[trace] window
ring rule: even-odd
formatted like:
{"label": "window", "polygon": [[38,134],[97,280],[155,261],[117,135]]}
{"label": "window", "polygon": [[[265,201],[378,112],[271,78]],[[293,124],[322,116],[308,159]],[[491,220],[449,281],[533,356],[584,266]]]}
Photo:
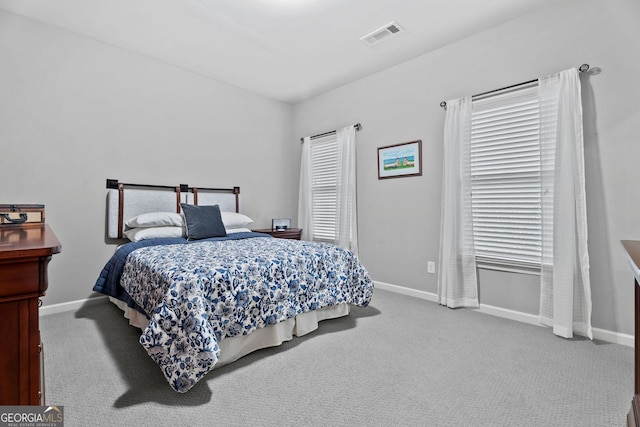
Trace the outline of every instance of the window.
{"label": "window", "polygon": [[312,137],[304,137],[301,159],[298,211],[298,226],[303,229],[302,240],[325,241],[350,250],[356,257],[358,253],[356,191],[356,130],[361,126],[353,125],[341,129]]}
{"label": "window", "polygon": [[471,120],[471,138],[469,159],[471,180],[471,205],[474,243],[477,263],[539,269],[541,261],[542,241],[542,176],[540,133],[540,103],[536,85],[478,100],[474,99]]}
{"label": "window", "polygon": [[313,139],[310,146],[311,156],[311,180],[312,202],[313,230],[314,240],[332,242],[336,241],[337,202],[337,171],[338,149],[337,135],[335,134]]}

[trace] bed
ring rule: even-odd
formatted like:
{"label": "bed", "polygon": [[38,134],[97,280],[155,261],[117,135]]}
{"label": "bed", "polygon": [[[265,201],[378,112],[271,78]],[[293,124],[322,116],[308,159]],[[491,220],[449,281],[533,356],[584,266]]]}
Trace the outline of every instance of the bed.
{"label": "bed", "polygon": [[[373,283],[357,257],[349,251],[331,244],[281,239],[265,234],[252,232],[248,227],[251,219],[239,213],[239,189],[198,188],[181,185],[173,187],[126,184],[107,179],[107,235],[111,242],[121,243],[103,268],[93,290],[105,294],[122,310],[131,324],[141,329],[140,343],[162,371],[171,387],[178,392],[186,392],[215,367],[222,366],[258,349],[277,345],[315,330],[319,321],[348,315],[350,305],[367,307],[373,294]],[[130,241],[123,243],[122,237],[128,237]]]}

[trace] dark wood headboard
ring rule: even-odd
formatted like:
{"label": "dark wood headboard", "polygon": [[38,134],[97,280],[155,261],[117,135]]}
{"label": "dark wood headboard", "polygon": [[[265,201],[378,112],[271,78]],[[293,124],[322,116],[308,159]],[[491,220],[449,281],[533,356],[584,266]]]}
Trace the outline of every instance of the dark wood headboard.
{"label": "dark wood headboard", "polygon": [[197,205],[210,205],[219,204],[221,211],[232,211],[239,212],[239,201],[240,187],[225,188],[193,187],[183,184],[172,186],[149,184],[136,184],[122,183],[114,179],[107,179],[106,186],[109,190],[107,196],[107,234],[109,238],[122,238],[126,220],[142,213],[155,212],[181,212],[180,203],[185,203]]}

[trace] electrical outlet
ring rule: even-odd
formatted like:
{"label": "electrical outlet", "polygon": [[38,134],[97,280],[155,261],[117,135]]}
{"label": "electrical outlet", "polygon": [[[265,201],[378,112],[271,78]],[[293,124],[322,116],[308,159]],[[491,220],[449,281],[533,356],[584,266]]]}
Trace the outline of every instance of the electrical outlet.
{"label": "electrical outlet", "polygon": [[427,265],[427,269],[428,273],[433,274],[435,273],[435,262],[431,261],[428,261]]}

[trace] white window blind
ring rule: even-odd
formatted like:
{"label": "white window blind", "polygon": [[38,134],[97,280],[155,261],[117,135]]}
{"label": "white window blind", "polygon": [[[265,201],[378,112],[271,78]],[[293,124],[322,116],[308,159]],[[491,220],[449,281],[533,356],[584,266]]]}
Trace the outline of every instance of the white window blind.
{"label": "white window blind", "polygon": [[336,135],[332,134],[321,138],[313,139],[310,146],[311,154],[312,209],[313,221],[313,240],[334,242],[336,238],[337,200],[337,168],[338,148]]}
{"label": "white window blind", "polygon": [[540,143],[540,114],[539,99],[536,87],[528,87],[508,93],[473,102],[470,156],[471,190],[474,245],[478,261],[524,267],[539,267],[541,262],[542,228],[541,150]]}

